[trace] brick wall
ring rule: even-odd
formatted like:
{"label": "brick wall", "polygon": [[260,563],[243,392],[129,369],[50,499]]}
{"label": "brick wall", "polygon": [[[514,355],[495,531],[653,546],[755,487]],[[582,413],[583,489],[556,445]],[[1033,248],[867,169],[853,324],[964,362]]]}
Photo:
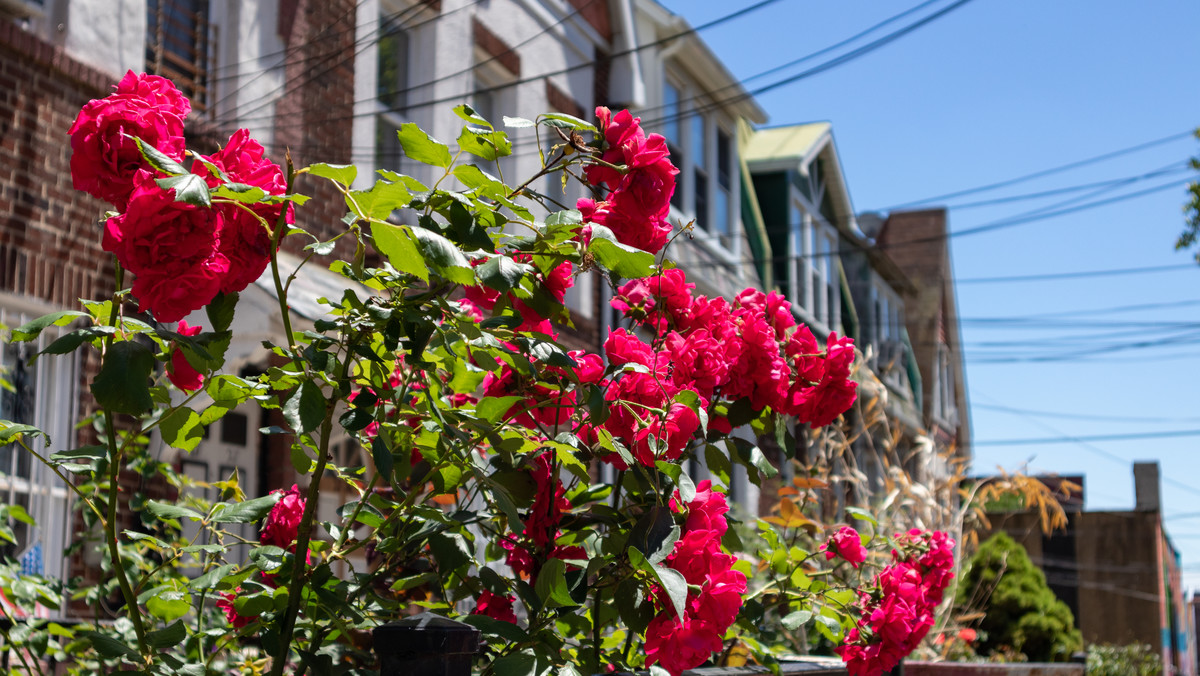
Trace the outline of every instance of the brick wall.
{"label": "brick wall", "polygon": [[[288,54],[285,70],[285,92],[276,104],[275,137],[271,155],[282,163],[285,149],[289,149],[295,166],[299,168],[315,162],[342,164],[351,163],[354,92],[354,59],[359,47],[355,39],[356,3],[352,0],[300,0],[292,4],[296,11],[279,27],[287,32],[281,36]],[[328,181],[301,177],[296,190],[314,198],[299,213],[299,225],[322,239],[328,239],[345,227],[340,221],[346,211],[344,201]],[[353,254],[353,243],[347,240],[334,254],[347,258]],[[297,250],[308,242],[294,239],[290,248]]]}
{"label": "brick wall", "polygon": [[113,282],[109,257],[100,249],[100,218],[107,204],[72,189],[69,167],[70,153],[67,131],[81,107],[92,98],[105,95],[114,83],[111,77],[84,66],[6,20],[0,19],[0,291],[36,298],[60,306],[74,306],[77,298],[91,298],[111,293]]}

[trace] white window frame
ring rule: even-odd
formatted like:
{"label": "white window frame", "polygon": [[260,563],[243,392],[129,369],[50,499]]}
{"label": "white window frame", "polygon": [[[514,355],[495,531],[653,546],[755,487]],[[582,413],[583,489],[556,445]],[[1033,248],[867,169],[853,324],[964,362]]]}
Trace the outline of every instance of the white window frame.
{"label": "white window frame", "polygon": [[[65,579],[69,571],[63,552],[74,531],[74,512],[71,508],[71,495],[62,480],[36,458],[29,457],[27,470],[18,470],[18,457],[25,452],[14,444],[8,465],[0,468],[0,500],[14,505],[22,495],[27,498],[27,511],[37,523],[24,533],[26,539],[16,551],[17,561],[36,544],[42,544],[43,575]],[[26,438],[26,443],[43,456],[73,447],[76,436],[74,425],[78,407],[79,361],[76,352],[66,355],[41,355],[33,367],[33,413],[27,422],[47,433],[53,446],[43,437]],[[11,330],[51,309],[47,307],[36,307],[0,295],[0,322]],[[43,331],[35,342],[4,344],[0,350],[0,366],[9,368],[17,350],[37,354],[66,330],[52,327]]]}
{"label": "white window frame", "polygon": [[[677,139],[673,139],[671,145],[677,152],[672,155],[671,161],[679,170],[675,192],[681,197],[672,201],[671,210],[672,220],[685,223],[695,220],[694,240],[728,263],[736,265],[741,254],[740,181],[738,140],[732,120],[718,110],[709,110],[710,102],[705,99],[706,93],[689,80],[667,68],[662,80],[679,94]],[[718,163],[718,130],[728,136],[730,148],[727,171],[730,181],[725,220],[729,232],[723,233],[715,232],[720,173]],[[697,213],[698,191],[696,177],[697,164],[705,174],[706,192],[702,214]],[[665,89],[660,95],[663,114],[670,115],[665,106]],[[696,150],[699,143],[703,144],[703,157],[698,159]],[[698,118],[703,139],[696,139]]]}

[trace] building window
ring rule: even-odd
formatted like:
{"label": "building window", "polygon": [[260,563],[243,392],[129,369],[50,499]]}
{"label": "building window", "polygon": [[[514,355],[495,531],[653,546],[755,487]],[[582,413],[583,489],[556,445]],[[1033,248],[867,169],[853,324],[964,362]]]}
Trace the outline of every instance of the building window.
{"label": "building window", "polygon": [[[672,163],[678,167],[682,167],[683,163],[681,126],[682,112],[679,87],[666,80],[663,91],[663,116],[662,131],[667,143]],[[679,181],[671,198],[671,204],[680,209],[683,209],[683,187]]]}
{"label": "building window", "polygon": [[712,231],[719,237],[722,244],[727,249],[732,248],[731,236],[732,232],[731,225],[732,177],[734,173],[732,162],[732,140],[729,134],[722,129],[718,128],[716,136],[716,184],[714,192],[713,226]]}
{"label": "building window", "polygon": [[380,37],[377,44],[377,51],[375,161],[376,168],[402,173],[404,155],[396,131],[407,121],[406,112],[408,101],[410,54],[409,34],[393,15],[381,15],[380,20]]}
{"label": "building window", "polygon": [[193,109],[201,113],[208,113],[214,101],[210,75],[212,68],[210,60],[215,53],[215,32],[210,21],[209,0],[147,0],[146,68],[148,72],[169,78],[191,101]]}
{"label": "building window", "polygon": [[[34,526],[13,519],[9,524],[17,541],[0,545],[0,555],[16,560],[28,572],[64,578],[68,572],[63,554],[64,547],[72,530],[69,494],[61,479],[16,443],[0,446],[0,501],[23,508],[36,521]],[[32,343],[0,343],[0,375],[11,387],[0,389],[0,418],[37,427],[54,439],[60,448],[69,448],[75,433],[73,426],[77,399],[77,363],[74,355],[43,355],[31,364],[30,359],[58,337],[59,330],[48,329]],[[17,327],[34,317],[15,312],[10,313],[0,306],[0,326]],[[44,455],[52,452],[44,438],[26,438],[26,444]]]}
{"label": "building window", "polygon": [[706,118],[701,114],[694,114],[691,118],[691,156],[693,160],[693,213],[697,226],[706,231],[710,230],[710,223],[708,210],[709,202],[709,181]]}
{"label": "building window", "polygon": [[737,197],[735,178],[737,174],[736,141],[725,118],[702,100],[704,93],[695,87],[687,88],[678,85],[669,78],[664,78],[662,133],[667,140],[672,162],[680,171],[671,203],[684,220],[694,220],[696,227],[710,236],[709,240],[729,253],[736,249]]}

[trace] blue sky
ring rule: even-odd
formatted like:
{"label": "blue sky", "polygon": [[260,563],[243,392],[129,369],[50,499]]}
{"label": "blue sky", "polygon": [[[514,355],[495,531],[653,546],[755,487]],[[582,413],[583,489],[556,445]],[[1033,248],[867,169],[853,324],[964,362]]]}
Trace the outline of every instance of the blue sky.
{"label": "blue sky", "polygon": [[[1175,140],[1015,185],[931,203],[950,207],[951,231],[964,230],[1039,209],[1065,208],[1151,189],[1190,177],[1182,163],[1200,152],[1200,142],[1180,135],[1200,125],[1200,87],[1195,86],[1200,60],[1200,3],[1175,0],[1140,3],[1070,0],[974,0],[871,54],[758,97],[773,125],[830,120],[854,206],[859,211],[883,208],[1006,180],[1173,136]],[[1179,183],[1140,197],[952,240],[975,446],[975,472],[1003,468],[1085,475],[1088,509],[1132,509],[1132,460],[1159,460],[1167,530],[1184,559],[1185,583],[1200,589],[1200,436],[1016,445],[991,444],[1010,439],[1086,437],[1200,430],[1200,267],[1056,280],[968,283],[973,279],[1182,265],[1190,256],[1172,249],[1183,224],[1184,187]],[[735,76],[743,78],[831,45],[915,5],[918,1],[807,2],[783,0],[702,35]],[[700,0],[663,0],[664,5],[697,26],[746,4]],[[1089,185],[1092,189],[987,206],[970,206],[970,202]],[[942,0],[867,39],[952,4]],[[820,59],[752,83],[756,87],[817,64]]]}

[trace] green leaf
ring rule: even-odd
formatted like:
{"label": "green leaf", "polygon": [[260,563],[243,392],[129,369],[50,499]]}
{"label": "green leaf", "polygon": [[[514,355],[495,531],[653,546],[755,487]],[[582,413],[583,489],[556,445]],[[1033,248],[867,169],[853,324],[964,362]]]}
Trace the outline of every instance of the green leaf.
{"label": "green leaf", "polygon": [[191,597],[189,593],[175,590],[168,590],[146,600],[145,604],[151,615],[166,622],[170,622],[187,614],[191,608]]}
{"label": "green leaf", "polygon": [[91,630],[82,630],[78,635],[89,640],[97,652],[102,656],[108,658],[129,657],[136,658],[139,654],[135,649],[110,636]]}
{"label": "green leaf", "polygon": [[267,516],[273,507],[282,497],[282,493],[273,493],[266,496],[237,503],[226,504],[216,511],[211,520],[215,523],[249,523],[258,521]]}
{"label": "green leaf", "polygon": [[546,607],[570,607],[578,605],[571,597],[565,575],[566,570],[564,561],[556,558],[550,558],[544,564],[538,574],[535,586],[536,592]]}
{"label": "green leaf", "polygon": [[453,112],[459,117],[465,121],[474,124],[485,126],[490,128],[493,126],[490,121],[478,115],[478,111],[468,104],[462,104],[453,108]]}
{"label": "green leaf", "polygon": [[782,625],[789,630],[795,630],[809,621],[814,614],[809,610],[801,610],[790,613],[781,620]]}
{"label": "green leaf", "polygon": [[846,513],[851,515],[860,520],[866,521],[874,526],[878,526],[878,523],[875,517],[868,511],[861,508],[851,506],[847,506],[843,509]]}
{"label": "green leaf", "polygon": [[524,118],[503,116],[503,122],[504,126],[512,128],[527,128],[535,126],[535,122]]}
{"label": "green leaf", "polygon": [[391,451],[381,437],[377,436],[371,441],[371,450],[372,456],[376,469],[384,478],[385,482],[390,480],[394,466],[394,458]]}
{"label": "green leaf", "polygon": [[426,262],[441,276],[452,282],[470,286],[476,283],[474,272],[469,260],[455,244],[441,235],[430,230],[418,227],[408,230],[416,239]]}
{"label": "green leaf", "polygon": [[191,173],[156,179],[156,183],[164,190],[174,190],[176,202],[183,202],[195,206],[211,207],[211,195],[207,185],[201,177]]}
{"label": "green leaf", "polygon": [[604,226],[592,223],[592,236],[589,248],[600,265],[624,278],[635,279],[649,276],[655,273],[655,260],[652,254],[618,242],[612,231]]}
{"label": "green leaf", "polygon": [[108,351],[100,370],[90,388],[99,405],[117,413],[139,415],[149,411],[154,405],[150,394],[148,380],[155,365],[154,355],[149,348],[137,342],[123,341],[113,344]]}
{"label": "green leaf", "polygon": [[570,115],[559,113],[547,113],[540,116],[540,121],[545,125],[557,127],[596,132],[597,130],[594,125],[579,118]]}
{"label": "green leaf", "polygon": [[478,614],[463,616],[460,621],[475,627],[484,635],[495,636],[510,642],[523,642],[529,640],[528,634],[518,626],[509,622]]}
{"label": "green leaf", "polygon": [[187,634],[186,629],[182,621],[177,621],[162,629],[151,632],[146,635],[146,643],[151,647],[159,649],[181,645],[186,638]]}
{"label": "green leaf", "polygon": [[537,657],[531,652],[526,650],[509,654],[496,659],[492,664],[494,676],[537,676]]}
{"label": "green leaf", "polygon": [[228,330],[232,322],[239,297],[238,292],[218,294],[206,307],[206,312],[215,332],[222,332]]}
{"label": "green leaf", "polygon": [[495,199],[506,198],[510,191],[504,183],[483,171],[473,164],[458,165],[452,170],[454,175],[466,188],[478,190],[481,195]]}
{"label": "green leaf", "polygon": [[11,334],[11,342],[26,342],[36,339],[42,331],[50,326],[65,326],[78,318],[90,317],[88,313],[77,311],[57,311],[34,319],[13,330]]}
{"label": "green leaf", "polygon": [[163,440],[168,446],[190,452],[196,448],[204,436],[204,429],[199,415],[193,410],[187,407],[181,407],[171,412],[160,420],[159,427]]}
{"label": "green leaf", "polygon": [[203,515],[189,508],[174,504],[162,502],[154,500],[150,500],[145,503],[145,509],[152,515],[161,519],[169,519],[186,518],[198,521],[203,520]]}
{"label": "green leaf", "polygon": [[491,423],[497,422],[518,402],[522,401],[524,398],[520,396],[506,396],[504,397],[483,397],[476,406],[476,415],[485,420]]}
{"label": "green leaf", "polygon": [[463,151],[477,156],[488,161],[494,161],[501,157],[512,155],[512,144],[505,132],[499,131],[476,129],[468,126],[464,126],[457,140],[459,146]]}
{"label": "green leaf", "polygon": [[438,569],[443,575],[462,567],[471,562],[472,558],[470,550],[464,538],[458,534],[447,534],[443,533],[430,536],[429,543],[438,565]]}
{"label": "green leaf", "polygon": [[726,453],[719,447],[713,444],[707,444],[705,451],[705,464],[709,471],[713,473],[725,486],[729,486],[732,469],[731,463]]}
{"label": "green leaf", "polygon": [[531,265],[517,262],[508,256],[497,255],[476,268],[477,275],[482,282],[489,287],[501,292],[509,291],[519,284],[521,280],[526,274],[530,274],[534,269]]}
{"label": "green leaf", "polygon": [[312,380],[306,380],[284,405],[282,411],[284,417],[297,433],[303,434],[311,431],[323,422],[326,411],[326,402],[319,387]]}
{"label": "green leaf", "polygon": [[23,506],[17,504],[7,505],[7,513],[8,517],[31,526],[35,526],[36,524],[33,518],[27,512]]}
{"label": "green leaf", "polygon": [[661,562],[670,554],[680,534],[680,529],[676,526],[670,508],[665,506],[653,506],[635,524],[630,532],[628,545],[637,549],[652,565]]}
{"label": "green leaf", "polygon": [[44,432],[32,425],[12,423],[11,421],[4,420],[0,420],[0,444],[6,444],[12,441],[19,436],[25,435],[47,437]]}
{"label": "green leaf", "polygon": [[397,226],[374,221],[370,224],[371,234],[377,248],[398,271],[413,275],[425,281],[429,280],[429,272],[420,250],[411,236],[409,226]]}
{"label": "green leaf", "polygon": [[316,163],[307,168],[308,172],[312,175],[332,180],[346,187],[352,185],[357,176],[357,168],[352,165],[344,165],[321,163]]}
{"label": "green leaf", "polygon": [[225,564],[214,568],[194,579],[188,582],[188,587],[195,591],[205,591],[214,589],[217,585],[218,581],[237,568],[238,564]]}
{"label": "green leaf", "polygon": [[108,335],[116,333],[116,328],[108,326],[93,326],[75,330],[59,337],[38,354],[51,354],[60,355],[72,352],[85,342]]}
{"label": "green leaf", "polygon": [[729,437],[726,443],[734,446],[736,460],[750,469],[757,470],[756,472],[750,472],[750,478],[757,484],[759,475],[766,478],[770,478],[778,474],[777,470],[754,443],[738,437]]}
{"label": "green leaf", "polygon": [[381,180],[368,190],[352,191],[348,194],[346,200],[348,208],[361,218],[385,219],[395,210],[406,206],[412,201],[412,195],[403,183],[383,181]]}
{"label": "green leaf", "polygon": [[431,137],[414,123],[403,123],[397,133],[398,139],[406,155],[417,162],[445,168],[450,166],[453,160],[448,147]]}
{"label": "green leaf", "polygon": [[155,169],[163,173],[177,175],[188,173],[186,168],[154,147],[136,136],[132,136],[133,139],[144,159]]}

